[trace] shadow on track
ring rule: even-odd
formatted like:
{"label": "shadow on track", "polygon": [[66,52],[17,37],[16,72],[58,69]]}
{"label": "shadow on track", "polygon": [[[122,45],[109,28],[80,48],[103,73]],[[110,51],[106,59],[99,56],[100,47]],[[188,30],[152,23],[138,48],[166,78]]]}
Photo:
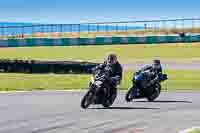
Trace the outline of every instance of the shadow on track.
{"label": "shadow on track", "polygon": [[128,110],[141,109],[142,110],[147,109],[152,110],[159,109],[161,108],[154,108],[140,107],[113,107],[105,108],[101,107],[103,108],[97,107],[99,108],[87,108],[90,109],[106,109],[115,110],[113,109],[118,110]]}
{"label": "shadow on track", "polygon": [[[152,101],[152,103],[193,103],[190,101],[183,101],[169,100],[158,100],[156,101]],[[150,102],[148,101],[133,101],[136,102]]]}

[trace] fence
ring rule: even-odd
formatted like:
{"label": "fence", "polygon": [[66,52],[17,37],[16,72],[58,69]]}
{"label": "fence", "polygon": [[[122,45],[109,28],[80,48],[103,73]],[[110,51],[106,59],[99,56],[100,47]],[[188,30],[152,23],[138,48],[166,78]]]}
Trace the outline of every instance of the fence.
{"label": "fence", "polygon": [[177,36],[158,36],[138,37],[107,37],[87,38],[56,38],[52,39],[48,38],[42,38],[22,39],[14,39],[0,40],[0,47],[21,47],[26,46],[24,47],[41,46],[71,46],[78,45],[76,46],[83,45],[106,45],[125,44],[144,44],[163,43],[168,43],[187,42],[200,42],[200,35],[192,35],[187,36],[183,36],[185,37]]}
{"label": "fence", "polygon": [[175,35],[182,33],[187,33],[191,35],[198,34],[200,33],[200,18],[193,18],[189,19],[181,19],[161,20],[139,21],[135,21],[113,22],[90,23],[72,24],[27,24],[12,26],[1,25],[0,28],[0,39],[4,40],[7,39],[18,39],[41,38],[85,38],[108,37],[122,37],[153,36],[162,35],[166,36]]}

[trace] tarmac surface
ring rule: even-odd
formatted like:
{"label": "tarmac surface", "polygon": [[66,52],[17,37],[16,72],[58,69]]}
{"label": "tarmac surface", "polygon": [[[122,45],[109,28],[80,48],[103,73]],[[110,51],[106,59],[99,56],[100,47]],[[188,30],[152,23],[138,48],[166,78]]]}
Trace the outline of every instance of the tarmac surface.
{"label": "tarmac surface", "polygon": [[200,114],[199,116],[200,108],[200,92],[162,92],[158,99],[154,102],[149,102],[145,99],[139,99],[133,102],[127,103],[124,98],[125,96],[125,91],[120,91],[116,100],[112,107],[107,109],[104,108],[100,105],[92,105],[87,109],[85,110],[80,107],[80,102],[86,91],[35,91],[33,92],[9,93],[0,93],[0,133],[179,133],[179,131],[196,126],[200,126]]}

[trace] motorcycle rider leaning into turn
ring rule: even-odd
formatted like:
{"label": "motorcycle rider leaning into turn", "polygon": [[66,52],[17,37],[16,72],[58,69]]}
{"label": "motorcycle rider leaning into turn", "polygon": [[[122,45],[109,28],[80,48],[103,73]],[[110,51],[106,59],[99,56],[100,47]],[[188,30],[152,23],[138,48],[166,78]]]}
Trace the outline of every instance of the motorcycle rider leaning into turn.
{"label": "motorcycle rider leaning into turn", "polygon": [[110,93],[109,92],[108,97],[111,96],[112,96],[113,92],[117,90],[117,84],[118,86],[121,82],[122,78],[122,67],[118,60],[117,59],[117,55],[113,54],[108,54],[108,55],[105,60],[104,63],[97,66],[93,69],[93,72],[98,69],[107,70],[108,70],[110,77],[109,81],[111,86],[112,87],[108,88]]}
{"label": "motorcycle rider leaning into turn", "polygon": [[135,73],[136,74],[138,74],[145,71],[148,71],[150,76],[152,75],[153,78],[155,75],[155,77],[150,83],[148,86],[152,85],[156,80],[161,80],[162,78],[162,67],[160,61],[161,60],[155,59],[154,59],[152,64],[151,65],[147,65],[145,66]]}

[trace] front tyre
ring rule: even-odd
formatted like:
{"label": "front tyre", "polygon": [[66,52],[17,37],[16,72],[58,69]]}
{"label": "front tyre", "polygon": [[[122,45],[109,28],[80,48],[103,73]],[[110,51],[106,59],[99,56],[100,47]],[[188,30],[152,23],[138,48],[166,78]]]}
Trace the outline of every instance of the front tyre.
{"label": "front tyre", "polygon": [[89,90],[86,94],[81,101],[81,107],[84,109],[88,108],[90,104],[94,103],[93,102],[94,95],[93,94],[90,90]]}
{"label": "front tyre", "polygon": [[130,88],[126,94],[125,99],[127,102],[131,102],[134,98],[133,94],[134,92],[134,90],[136,90],[134,86]]}

